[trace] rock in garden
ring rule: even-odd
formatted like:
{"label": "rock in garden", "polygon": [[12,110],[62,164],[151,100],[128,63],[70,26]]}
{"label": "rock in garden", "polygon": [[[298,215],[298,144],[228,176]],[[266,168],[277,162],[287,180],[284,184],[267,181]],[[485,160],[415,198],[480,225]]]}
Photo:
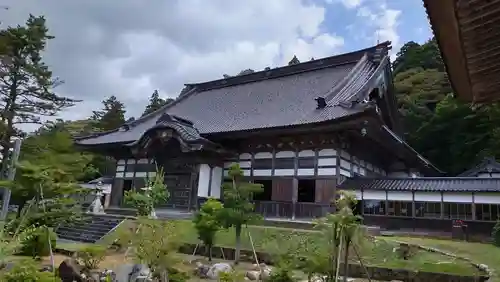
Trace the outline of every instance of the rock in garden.
{"label": "rock in garden", "polygon": [[197,263],[196,261],[195,275],[201,278],[207,278],[208,271],[210,270],[210,266],[208,265],[206,265],[198,261]]}
{"label": "rock in garden", "polygon": [[150,268],[146,265],[142,264],[135,264],[132,269],[129,275],[129,282],[144,282],[151,281],[151,272]]}
{"label": "rock in garden", "polygon": [[260,276],[260,272],[256,270],[249,270],[251,271],[247,271],[245,277],[247,277],[249,280],[254,281],[258,280]]}
{"label": "rock in garden", "polygon": [[231,272],[232,270],[232,266],[227,263],[217,263],[213,265],[212,265],[208,271],[207,273],[207,277],[211,279],[218,279],[219,277],[219,273],[224,272]]}
{"label": "rock in garden", "polygon": [[61,277],[62,282],[84,282],[85,278],[81,275],[82,268],[75,259],[71,258],[67,259],[65,259],[59,266],[58,272],[60,279]]}
{"label": "rock in garden", "polygon": [[41,269],[40,267],[40,272],[52,272],[53,270],[51,265],[42,265]]}
{"label": "rock in garden", "polygon": [[270,277],[272,269],[268,266],[265,264],[261,264],[260,268],[261,270],[261,274],[260,279],[262,280],[266,280]]}

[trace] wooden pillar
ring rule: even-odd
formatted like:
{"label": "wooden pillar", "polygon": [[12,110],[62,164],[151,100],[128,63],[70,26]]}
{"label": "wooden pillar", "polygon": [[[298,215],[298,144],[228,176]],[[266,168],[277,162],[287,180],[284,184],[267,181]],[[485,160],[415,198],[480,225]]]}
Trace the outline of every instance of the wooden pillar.
{"label": "wooden pillar", "polygon": [[441,213],[440,218],[443,219],[444,217],[444,207],[443,196],[443,192],[440,192],[441,196]]}
{"label": "wooden pillar", "polygon": [[[472,220],[476,220],[476,212],[475,199],[475,195],[473,191],[472,193],[472,199],[471,208],[472,216]],[[490,211],[491,213],[491,208]]]}
{"label": "wooden pillar", "polygon": [[292,220],[296,219],[295,218],[296,212],[296,207],[298,196],[298,180],[295,176],[293,179],[292,192]]}
{"label": "wooden pillar", "polygon": [[298,149],[295,149],[294,166],[294,175],[292,189],[292,220],[294,220],[296,215],[296,209],[298,197]]}

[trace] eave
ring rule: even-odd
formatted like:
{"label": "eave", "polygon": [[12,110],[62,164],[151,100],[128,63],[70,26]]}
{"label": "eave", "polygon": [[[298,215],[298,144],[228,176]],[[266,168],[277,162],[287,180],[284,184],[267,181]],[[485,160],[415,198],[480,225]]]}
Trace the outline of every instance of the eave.
{"label": "eave", "polygon": [[500,100],[500,28],[500,0],[423,0],[431,26],[441,51],[442,57],[454,92],[460,100],[476,103],[486,103]]}

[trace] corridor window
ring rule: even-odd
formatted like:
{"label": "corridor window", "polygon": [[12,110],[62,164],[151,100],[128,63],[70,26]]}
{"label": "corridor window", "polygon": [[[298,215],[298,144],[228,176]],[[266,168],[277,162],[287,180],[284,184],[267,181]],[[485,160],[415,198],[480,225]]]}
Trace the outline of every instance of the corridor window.
{"label": "corridor window", "polygon": [[412,202],[402,201],[388,201],[388,215],[394,216],[398,216],[411,217],[412,215]]}
{"label": "corridor window", "polygon": [[268,179],[264,180],[254,180],[253,183],[262,185],[263,190],[259,193],[254,193],[253,196],[253,200],[260,201],[271,201],[272,199],[272,181],[271,179]]}
{"label": "corridor window", "polygon": [[297,201],[300,202],[311,202],[311,203],[315,202],[316,194],[316,181],[313,179],[299,179],[298,182],[298,190]]}
{"label": "corridor window", "polygon": [[461,219],[465,220],[468,219],[472,219],[472,205],[469,203],[448,203],[446,202],[442,204],[444,208],[443,213],[444,218],[455,219]]}
{"label": "corridor window", "polygon": [[385,208],[386,204],[384,200],[380,201],[381,200],[363,200],[363,213],[366,215],[385,215]]}
{"label": "corridor window", "polygon": [[416,217],[429,218],[441,218],[441,203],[439,202],[415,202],[415,215]]}
{"label": "corridor window", "polygon": [[496,204],[475,204],[476,218],[476,220],[487,221],[496,221],[500,219],[499,217],[500,213],[499,214],[500,205]]}

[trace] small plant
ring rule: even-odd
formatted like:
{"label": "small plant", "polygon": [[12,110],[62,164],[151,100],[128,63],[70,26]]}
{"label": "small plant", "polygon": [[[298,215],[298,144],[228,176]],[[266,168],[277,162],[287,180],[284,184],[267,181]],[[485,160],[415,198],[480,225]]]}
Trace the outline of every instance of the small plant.
{"label": "small plant", "polygon": [[77,252],[77,260],[82,264],[88,269],[90,270],[94,269],[98,269],[100,263],[104,260],[106,253],[106,248],[102,246],[97,245],[93,245],[85,248]]}
{"label": "small plant", "polygon": [[498,247],[500,247],[500,221],[497,221],[494,227],[493,228],[492,234],[493,240],[493,244]]}
{"label": "small plant", "polygon": [[136,262],[148,265],[153,273],[160,273],[163,280],[170,275],[169,271],[169,267],[178,261],[175,254],[179,247],[177,235],[178,234],[175,230],[175,225],[170,222],[149,219],[147,218],[139,218],[136,230],[131,232],[126,238],[130,241],[131,252]]}
{"label": "small plant", "polygon": [[219,217],[220,211],[224,208],[221,202],[213,198],[211,198],[202,205],[200,209],[195,215],[193,219],[193,222],[198,234],[198,238],[201,240],[208,250],[209,261],[212,261],[212,248],[215,242],[215,236],[217,232],[222,228],[220,220],[219,222]]}
{"label": "small plant", "polygon": [[56,277],[52,272],[40,272],[38,266],[32,261],[27,260],[18,263],[8,272],[7,272],[0,277],[0,281],[7,282],[17,282],[21,281],[26,282],[59,282],[62,280]]}
{"label": "small plant", "polygon": [[293,282],[297,280],[293,278],[291,269],[287,266],[280,266],[275,268],[274,268],[269,277],[266,281],[271,282]]}
{"label": "small plant", "polygon": [[56,244],[56,240],[57,236],[53,231],[45,226],[35,227],[32,226],[26,229],[20,236],[21,254],[26,255],[32,256],[34,258],[39,258],[50,255],[50,247],[55,248]]}
{"label": "small plant", "polygon": [[124,199],[126,204],[131,206],[137,209],[137,216],[148,216],[151,214],[152,210],[152,201],[150,197],[143,192],[134,191],[130,190],[132,191],[125,191]]}
{"label": "small plant", "polygon": [[[146,183],[146,187],[136,187],[136,189],[132,191],[126,191],[124,196],[125,204],[129,205],[137,209],[137,216],[150,216],[158,204],[164,202],[168,199],[169,195],[168,191],[164,182],[164,173],[162,168],[158,168],[155,177],[151,179],[147,179]],[[149,190],[144,191],[140,190],[143,188],[148,188]]]}
{"label": "small plant", "polygon": [[244,275],[234,270],[230,272],[220,272],[219,275],[219,282],[237,282],[244,281],[245,279]]}

